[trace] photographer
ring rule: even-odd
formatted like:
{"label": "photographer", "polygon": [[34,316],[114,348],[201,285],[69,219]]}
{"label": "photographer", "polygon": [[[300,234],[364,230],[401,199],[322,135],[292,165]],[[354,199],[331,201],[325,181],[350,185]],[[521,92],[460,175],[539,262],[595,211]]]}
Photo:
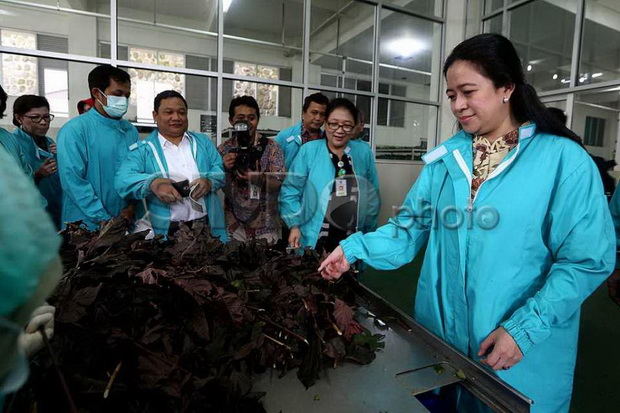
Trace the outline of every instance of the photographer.
{"label": "photographer", "polygon": [[233,128],[233,136],[219,146],[218,150],[223,157],[226,172],[225,199],[225,214],[229,238],[241,241],[253,239],[265,239],[271,243],[277,242],[281,237],[281,230],[277,207],[278,194],[285,173],[283,150],[277,143],[257,133],[257,129],[260,118],[260,111],[256,100],[250,96],[241,96],[232,100],[229,109],[229,121]]}

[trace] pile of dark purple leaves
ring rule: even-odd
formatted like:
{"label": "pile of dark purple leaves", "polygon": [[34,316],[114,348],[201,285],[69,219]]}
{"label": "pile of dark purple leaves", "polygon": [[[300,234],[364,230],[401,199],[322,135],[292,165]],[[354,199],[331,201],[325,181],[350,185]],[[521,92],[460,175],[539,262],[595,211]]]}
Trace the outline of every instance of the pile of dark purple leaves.
{"label": "pile of dark purple leaves", "polygon": [[[57,307],[55,333],[51,344],[78,412],[262,412],[261,393],[252,392],[252,375],[274,368],[282,375],[297,367],[297,376],[306,387],[312,386],[323,368],[347,361],[363,364],[371,362],[383,344],[381,335],[372,335],[354,320],[354,298],[347,280],[330,284],[317,273],[319,255],[308,249],[303,256],[291,255],[260,242],[224,244],[211,236],[207,225],[183,226],[171,240],[144,240],[144,234],[125,235],[125,225],[119,221],[111,221],[98,233],[89,232],[78,224],[71,225],[64,233],[65,241],[61,253],[65,267],[64,277],[49,302]],[[40,413],[69,411],[67,399],[48,349],[43,349],[31,363],[31,379],[14,401],[14,411],[27,411],[35,402]]]}

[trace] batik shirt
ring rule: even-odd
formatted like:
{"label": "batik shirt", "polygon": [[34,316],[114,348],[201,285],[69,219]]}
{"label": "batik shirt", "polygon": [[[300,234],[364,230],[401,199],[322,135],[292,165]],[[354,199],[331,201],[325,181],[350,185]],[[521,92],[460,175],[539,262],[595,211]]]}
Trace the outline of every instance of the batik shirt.
{"label": "batik shirt", "polygon": [[518,128],[500,137],[491,144],[484,136],[475,136],[473,140],[473,178],[471,186],[471,200],[473,200],[481,185],[502,161],[509,152],[518,144],[519,136],[519,130]]}
{"label": "batik shirt", "polygon": [[[227,229],[230,236],[240,227],[244,229],[248,238],[252,238],[279,230],[281,225],[278,210],[278,193],[267,193],[263,184],[260,193],[260,199],[251,199],[250,192],[250,185],[246,182],[235,178],[236,170],[226,171],[225,199],[224,206]],[[260,171],[285,173],[283,151],[279,144],[271,139],[269,139],[260,161]],[[218,149],[222,157],[238,146],[235,136],[221,144]]]}

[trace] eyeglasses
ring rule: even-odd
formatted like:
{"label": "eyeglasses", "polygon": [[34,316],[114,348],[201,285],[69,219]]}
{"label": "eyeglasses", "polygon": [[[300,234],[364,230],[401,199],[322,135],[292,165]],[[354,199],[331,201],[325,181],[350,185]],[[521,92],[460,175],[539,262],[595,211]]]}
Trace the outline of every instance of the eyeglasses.
{"label": "eyeglasses", "polygon": [[340,128],[342,128],[345,133],[349,133],[350,132],[354,129],[354,125],[346,124],[340,124],[336,122],[327,122],[327,126],[330,130],[335,132],[336,131]]}
{"label": "eyeglasses", "polygon": [[23,116],[28,118],[33,122],[39,124],[44,120],[49,123],[55,118],[55,115],[51,114],[47,114],[45,115],[23,115]]}

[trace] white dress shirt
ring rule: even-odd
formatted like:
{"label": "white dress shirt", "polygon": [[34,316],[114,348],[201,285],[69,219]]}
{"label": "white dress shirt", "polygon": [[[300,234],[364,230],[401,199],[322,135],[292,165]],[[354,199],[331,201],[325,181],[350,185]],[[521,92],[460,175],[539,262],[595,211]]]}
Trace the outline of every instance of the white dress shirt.
{"label": "white dress shirt", "polygon": [[[160,134],[157,135],[165,157],[168,168],[169,176],[173,181],[178,182],[187,179],[190,183],[194,180],[200,177],[197,165],[192,152],[192,147],[190,139],[186,132],[178,146],[169,141]],[[189,198],[183,198],[181,201],[170,204],[170,218],[172,222],[185,221],[191,221],[202,218],[207,215],[204,199],[195,200],[202,205],[203,213],[193,209]]]}

